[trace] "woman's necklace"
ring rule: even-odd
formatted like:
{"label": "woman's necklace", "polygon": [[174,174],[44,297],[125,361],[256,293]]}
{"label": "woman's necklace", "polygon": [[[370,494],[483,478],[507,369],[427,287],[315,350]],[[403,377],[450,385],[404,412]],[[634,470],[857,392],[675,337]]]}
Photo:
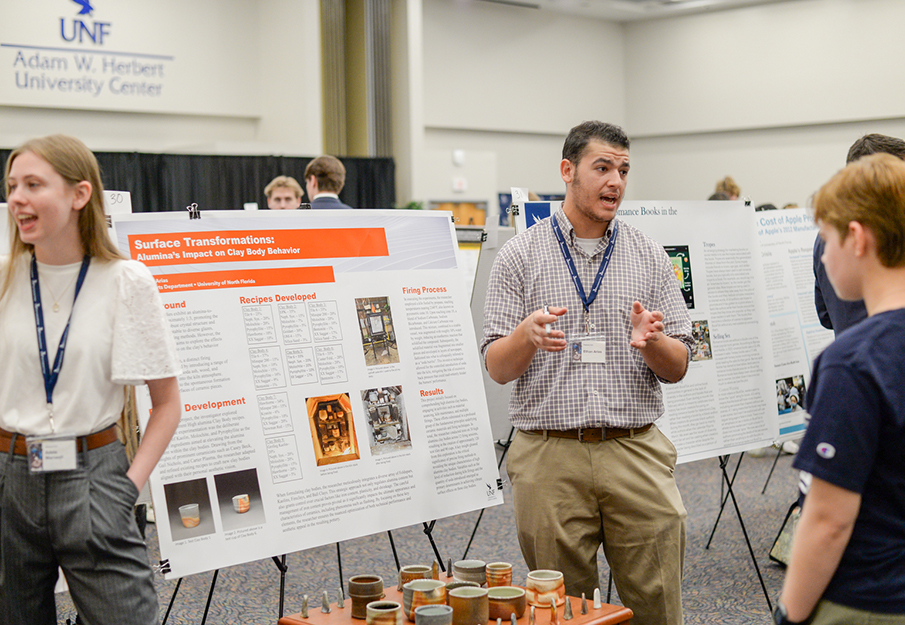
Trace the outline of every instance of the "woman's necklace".
{"label": "woman's necklace", "polygon": [[[53,301],[52,310],[54,313],[58,313],[61,308],[59,303],[59,299],[54,293],[50,286],[50,281],[46,279],[41,283],[45,286]],[[78,277],[78,273],[76,273],[69,281],[63,289],[59,297],[63,297]]]}

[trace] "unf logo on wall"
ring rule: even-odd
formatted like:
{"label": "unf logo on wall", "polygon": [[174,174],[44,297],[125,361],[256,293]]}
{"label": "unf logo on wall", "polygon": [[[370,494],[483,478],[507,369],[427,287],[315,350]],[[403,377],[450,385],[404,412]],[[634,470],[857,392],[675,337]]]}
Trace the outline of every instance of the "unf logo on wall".
{"label": "unf logo on wall", "polygon": [[86,22],[84,18],[90,18],[95,9],[91,4],[91,0],[69,0],[80,7],[76,17],[69,20],[60,17],[60,26],[61,36],[64,41],[83,43],[89,41],[98,45],[103,45],[105,37],[110,35],[110,23],[94,21]]}

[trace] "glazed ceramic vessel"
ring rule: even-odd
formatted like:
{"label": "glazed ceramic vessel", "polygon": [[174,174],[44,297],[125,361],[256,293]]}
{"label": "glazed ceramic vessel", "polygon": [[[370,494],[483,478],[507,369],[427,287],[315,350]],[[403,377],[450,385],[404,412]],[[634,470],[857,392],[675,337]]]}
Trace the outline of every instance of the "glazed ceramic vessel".
{"label": "glazed ceramic vessel", "polygon": [[402,625],[403,621],[402,607],[398,602],[392,601],[375,601],[370,603],[366,607],[366,621],[367,625]]}
{"label": "glazed ceramic vessel", "polygon": [[422,605],[414,609],[415,619],[415,625],[452,625],[452,621],[453,609],[447,605]]}
{"label": "glazed ceramic vessel", "polygon": [[430,579],[417,579],[404,584],[403,589],[403,612],[408,620],[414,622],[415,618],[414,610],[418,607],[424,605],[446,604],[446,586],[442,581]]}
{"label": "glazed ceramic vessel", "polygon": [[416,579],[432,579],[432,571],[430,566],[422,565],[409,565],[401,567],[399,574],[403,586],[407,583]]}
{"label": "glazed ceramic vessel", "polygon": [[233,497],[232,500],[233,506],[235,511],[240,514],[247,512],[250,508],[250,497],[246,494],[241,494]]}
{"label": "glazed ceramic vessel", "polygon": [[489,621],[489,602],[487,589],[471,587],[460,587],[449,592],[448,603],[453,610],[453,625],[483,625]]}
{"label": "glazed ceramic vessel", "polygon": [[198,526],[200,523],[200,508],[199,504],[193,503],[191,504],[187,504],[179,507],[179,511],[182,523],[187,528],[192,528]]}
{"label": "glazed ceramic vessel", "polygon": [[454,578],[463,581],[472,581],[482,585],[486,583],[486,565],[484,561],[478,560],[461,560],[453,564],[453,572]]}
{"label": "glazed ceramic vessel", "polygon": [[555,599],[557,607],[563,605],[565,601],[565,592],[563,576],[562,572],[551,570],[536,570],[529,572],[526,583],[526,592],[528,604],[538,607],[549,607],[551,598]]}
{"label": "glazed ceramic vessel", "polygon": [[515,614],[516,618],[520,618],[524,615],[527,605],[527,598],[525,589],[511,586],[500,586],[488,588],[489,613],[489,618],[492,622],[499,618],[506,622],[510,620],[511,614]]}
{"label": "glazed ceramic vessel", "polygon": [[380,600],[385,596],[383,590],[383,582],[382,578],[376,575],[357,575],[349,579],[348,586],[348,592],[352,602],[351,617],[357,619],[366,619],[366,607],[369,603]]}
{"label": "glazed ceramic vessel", "polygon": [[494,562],[486,565],[486,582],[488,587],[505,586],[511,586],[512,582],[512,564],[504,562]]}
{"label": "glazed ceramic vessel", "polygon": [[481,587],[477,582],[465,581],[453,579],[453,580],[446,583],[447,594],[451,590],[457,588],[470,586],[471,587]]}

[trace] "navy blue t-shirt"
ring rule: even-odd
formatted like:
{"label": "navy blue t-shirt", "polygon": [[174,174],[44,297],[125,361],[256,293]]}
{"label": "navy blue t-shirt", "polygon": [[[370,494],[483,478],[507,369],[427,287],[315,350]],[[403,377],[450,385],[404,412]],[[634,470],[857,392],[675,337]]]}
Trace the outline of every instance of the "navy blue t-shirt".
{"label": "navy blue t-shirt", "polygon": [[883,613],[905,613],[905,308],[876,314],[853,326],[837,338],[816,360],[805,406],[812,417],[793,466],[816,477],[862,496],[862,503],[854,529],[839,566],[824,595],[827,600],[854,608]]}

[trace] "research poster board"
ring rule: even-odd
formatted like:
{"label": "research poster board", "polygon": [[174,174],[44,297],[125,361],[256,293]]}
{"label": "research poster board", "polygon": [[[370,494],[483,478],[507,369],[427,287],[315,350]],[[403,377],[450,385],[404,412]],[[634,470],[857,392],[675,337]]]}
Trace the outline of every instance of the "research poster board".
{"label": "research poster board", "polygon": [[[498,227],[491,225],[486,228],[486,237],[481,246],[481,251],[476,270],[471,305],[476,345],[480,346],[483,339],[483,329],[484,309],[491,270],[497,254],[504,244],[515,235],[515,229],[511,227]],[[512,382],[501,385],[490,378],[482,361],[481,371],[494,440],[506,442],[510,437],[512,427],[509,420],[509,400],[511,392]]]}
{"label": "research poster board", "polygon": [[739,452],[770,445],[778,437],[778,417],[775,400],[772,347],[758,237],[752,226],[754,210],[743,202],[689,202],[623,202],[618,212],[620,218],[635,226],[662,245],[671,261],[691,318],[694,345],[688,371],[681,383],[662,386],[666,413],[658,424],[677,446],[682,462]]}
{"label": "research poster board", "polygon": [[[119,246],[132,258],[144,261],[155,275],[176,341],[183,370],[179,379],[183,409],[181,425],[150,479],[165,573],[173,578],[282,554],[500,504],[502,497],[465,283],[457,263],[456,234],[448,212],[372,211],[207,211],[198,219],[175,213],[114,216]],[[148,421],[146,394],[140,419]]]}
{"label": "research poster board", "polygon": [[834,339],[834,333],[820,325],[814,301],[813,249],[818,230],[806,208],[755,212],[755,227],[760,244],[774,359],[774,371],[779,433],[777,440],[788,440],[800,437],[806,428],[802,403],[809,384],[814,360]]}
{"label": "research poster board", "polygon": [[[753,449],[802,435],[805,425],[805,413],[798,404],[806,389],[814,357],[832,340],[832,332],[820,327],[814,308],[811,255],[816,230],[805,209],[757,212],[743,202],[678,201],[674,202],[623,201],[617,217],[635,226],[662,245],[671,260],[691,317],[695,345],[687,376],[678,384],[662,386],[666,413],[657,423],[677,447],[680,463]],[[517,215],[517,228],[531,227],[560,206],[560,202],[526,202]]]}

